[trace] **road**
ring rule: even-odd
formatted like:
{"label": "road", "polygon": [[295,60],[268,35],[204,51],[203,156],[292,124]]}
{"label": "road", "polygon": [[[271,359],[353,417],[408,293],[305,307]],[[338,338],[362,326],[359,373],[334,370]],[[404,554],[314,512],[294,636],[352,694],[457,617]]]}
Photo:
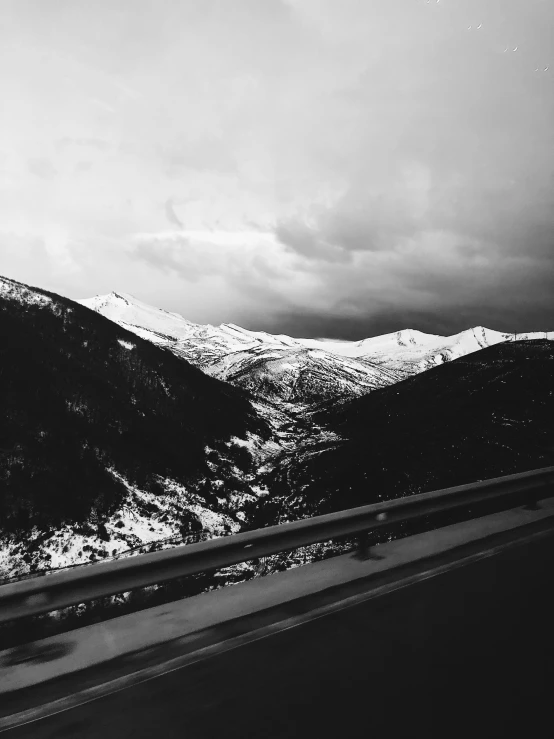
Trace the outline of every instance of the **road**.
{"label": "road", "polygon": [[262,639],[65,712],[6,732],[6,739],[151,739],[173,739],[327,737],[466,737],[543,736],[552,732],[550,710],[553,687],[554,617],[551,594],[554,557],[554,534],[510,548],[502,553]]}

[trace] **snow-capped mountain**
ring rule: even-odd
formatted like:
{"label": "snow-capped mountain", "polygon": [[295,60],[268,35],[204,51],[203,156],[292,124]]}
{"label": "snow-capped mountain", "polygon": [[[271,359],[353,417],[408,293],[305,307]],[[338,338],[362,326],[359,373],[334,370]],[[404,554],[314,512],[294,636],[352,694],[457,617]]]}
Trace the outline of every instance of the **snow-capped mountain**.
{"label": "snow-capped mountain", "polygon": [[412,330],[406,330],[362,341],[360,349],[367,356],[381,358],[392,366],[401,368],[412,374],[503,342],[508,341],[542,339],[554,339],[554,332],[505,333],[478,326],[450,336],[442,336],[427,334]]}
{"label": "snow-capped mountain", "polygon": [[166,346],[174,352],[202,367],[208,366],[215,360],[235,351],[248,349],[264,345],[284,348],[295,345],[294,340],[287,337],[279,337],[261,332],[252,332],[231,324],[223,324],[217,327],[192,323],[176,313],[170,313],[146,304],[129,294],[114,292],[110,294],[77,301],[81,304],[103,315],[116,323],[157,344]]}
{"label": "snow-capped mountain", "polygon": [[229,354],[214,362],[205,369],[211,375],[248,389],[254,394],[273,401],[283,400],[292,403],[304,403],[345,396],[356,396],[399,381],[404,376],[401,370],[393,370],[373,362],[342,357],[323,350],[304,348],[283,349],[261,346]]}
{"label": "snow-capped mountain", "polygon": [[78,301],[136,334],[170,350],[204,370],[207,374],[246,388],[262,398],[304,403],[339,397],[357,396],[378,388],[387,386],[416,373],[501,342],[519,339],[554,338],[554,332],[538,332],[523,334],[504,333],[478,326],[451,336],[433,335],[410,329],[356,341],[338,341],[323,339],[304,339],[247,330],[232,324],[216,326],[195,324],[175,313],[171,313],[152,307],[127,294],[112,293]]}
{"label": "snow-capped mountain", "polygon": [[79,301],[83,305],[92,309],[140,336],[168,349],[204,370],[207,374],[245,388],[255,393],[260,398],[272,401],[303,402],[315,401],[343,395],[354,396],[396,382],[405,376],[400,367],[389,369],[380,358],[374,361],[327,349],[327,344],[332,349],[337,342],[297,339],[287,336],[251,331],[229,323],[216,326],[195,324],[174,313],[168,313],[145,304],[128,294],[113,293]]}

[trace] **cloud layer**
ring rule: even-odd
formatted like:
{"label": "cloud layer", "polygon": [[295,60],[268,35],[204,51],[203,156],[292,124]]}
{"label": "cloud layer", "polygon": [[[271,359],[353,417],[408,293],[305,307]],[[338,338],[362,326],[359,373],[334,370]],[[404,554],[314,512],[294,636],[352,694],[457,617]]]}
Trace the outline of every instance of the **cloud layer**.
{"label": "cloud layer", "polygon": [[552,329],[554,314],[554,5],[540,0],[420,0],[203,0],[97,0],[6,0],[0,42],[0,83],[4,92],[0,132],[0,272],[77,298],[119,289],[200,322],[233,321],[255,329],[356,338],[409,326],[443,334],[479,324],[510,331]]}

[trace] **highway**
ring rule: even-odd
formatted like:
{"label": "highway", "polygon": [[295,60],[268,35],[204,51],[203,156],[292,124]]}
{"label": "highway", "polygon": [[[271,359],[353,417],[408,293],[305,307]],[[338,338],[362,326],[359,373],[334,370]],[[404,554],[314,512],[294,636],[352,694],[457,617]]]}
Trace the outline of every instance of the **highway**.
{"label": "highway", "polygon": [[541,723],[551,724],[550,710],[554,685],[554,609],[552,595],[554,552],[554,533],[514,546],[495,555],[217,655],[92,702],[5,732],[6,739],[151,739],[221,739],[308,737],[476,737],[533,736],[546,735]]}

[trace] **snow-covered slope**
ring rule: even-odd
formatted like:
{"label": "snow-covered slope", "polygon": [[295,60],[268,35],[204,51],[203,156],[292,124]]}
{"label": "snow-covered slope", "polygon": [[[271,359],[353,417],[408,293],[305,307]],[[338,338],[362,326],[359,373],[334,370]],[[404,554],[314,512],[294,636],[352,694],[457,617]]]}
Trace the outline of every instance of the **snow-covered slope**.
{"label": "snow-covered slope", "polygon": [[401,369],[396,371],[367,361],[338,356],[323,350],[293,347],[288,349],[262,347],[232,353],[213,363],[205,369],[209,374],[246,388],[255,394],[275,401],[284,400],[290,403],[303,403],[344,396],[355,396],[399,381],[404,376]]}
{"label": "snow-covered slope", "polygon": [[321,349],[341,356],[359,358],[375,354],[392,352],[396,351],[428,346],[439,340],[443,340],[445,337],[425,333],[411,329],[407,329],[358,341],[344,341],[340,342],[323,339],[298,339],[298,341],[311,348]]}
{"label": "snow-covered slope", "polygon": [[151,340],[157,343],[170,342],[193,341],[199,342],[208,341],[215,346],[215,352],[219,347],[220,353],[266,344],[278,346],[293,346],[298,342],[286,336],[280,337],[265,333],[246,330],[233,324],[223,324],[217,327],[190,322],[179,314],[166,311],[146,304],[130,294],[114,292],[110,294],[77,301],[81,304],[101,314],[115,322],[129,327],[144,334],[151,334]]}
{"label": "snow-covered slope", "polygon": [[504,333],[481,327],[472,328],[452,336],[440,336],[409,329],[356,341],[338,341],[323,339],[297,338],[247,330],[233,324],[222,324],[218,326],[195,324],[175,313],[170,313],[150,306],[127,294],[112,293],[78,301],[138,335],[168,348],[174,353],[201,368],[208,374],[246,388],[263,398],[292,402],[310,402],[334,397],[355,396],[393,383],[429,368],[504,341],[538,338],[554,338],[554,332],[538,332],[523,334]]}
{"label": "snow-covered slope", "polygon": [[407,329],[355,342],[336,342],[324,340],[298,339],[305,345],[345,356],[366,359],[370,357],[408,363],[421,362],[423,369],[442,363],[504,341],[527,340],[542,338],[554,339],[554,332],[505,333],[478,326],[450,336],[428,334],[412,329]]}
{"label": "snow-covered slope", "polygon": [[151,306],[128,294],[114,292],[109,295],[95,297],[77,301],[88,308],[92,309],[117,323],[129,325],[159,337],[159,341],[165,340],[174,341],[188,337],[194,329],[194,324],[188,321],[178,314],[165,311]]}
{"label": "snow-covered slope", "polygon": [[401,368],[408,373],[412,374],[506,341],[541,339],[554,339],[554,332],[534,332],[519,334],[501,332],[478,326],[448,337],[423,334],[413,331],[409,331],[409,340],[406,342],[406,331],[366,340],[364,344],[368,355],[387,361],[391,367]]}
{"label": "snow-covered slope", "polygon": [[78,302],[98,312],[141,337],[168,348],[175,354],[203,369],[207,374],[253,391],[258,396],[272,401],[309,402],[345,395],[353,396],[397,382],[405,376],[401,368],[388,369],[379,357],[375,362],[363,358],[356,350],[357,345],[364,342],[348,342],[353,348],[350,353],[332,350],[336,343],[339,348],[346,346],[335,342],[297,339],[287,336],[247,330],[233,324],[222,324],[218,326],[194,324],[176,314],[163,311],[147,305],[128,294],[114,293]]}
{"label": "snow-covered slope", "polygon": [[203,368],[219,358],[235,351],[246,350],[261,346],[287,347],[295,344],[295,340],[288,337],[279,337],[261,332],[252,332],[231,324],[223,324],[217,327],[207,324],[196,324],[175,313],[171,313],[145,304],[130,294],[114,292],[110,294],[77,301],[83,305],[101,314],[129,330],[157,344],[168,346],[177,354]]}

